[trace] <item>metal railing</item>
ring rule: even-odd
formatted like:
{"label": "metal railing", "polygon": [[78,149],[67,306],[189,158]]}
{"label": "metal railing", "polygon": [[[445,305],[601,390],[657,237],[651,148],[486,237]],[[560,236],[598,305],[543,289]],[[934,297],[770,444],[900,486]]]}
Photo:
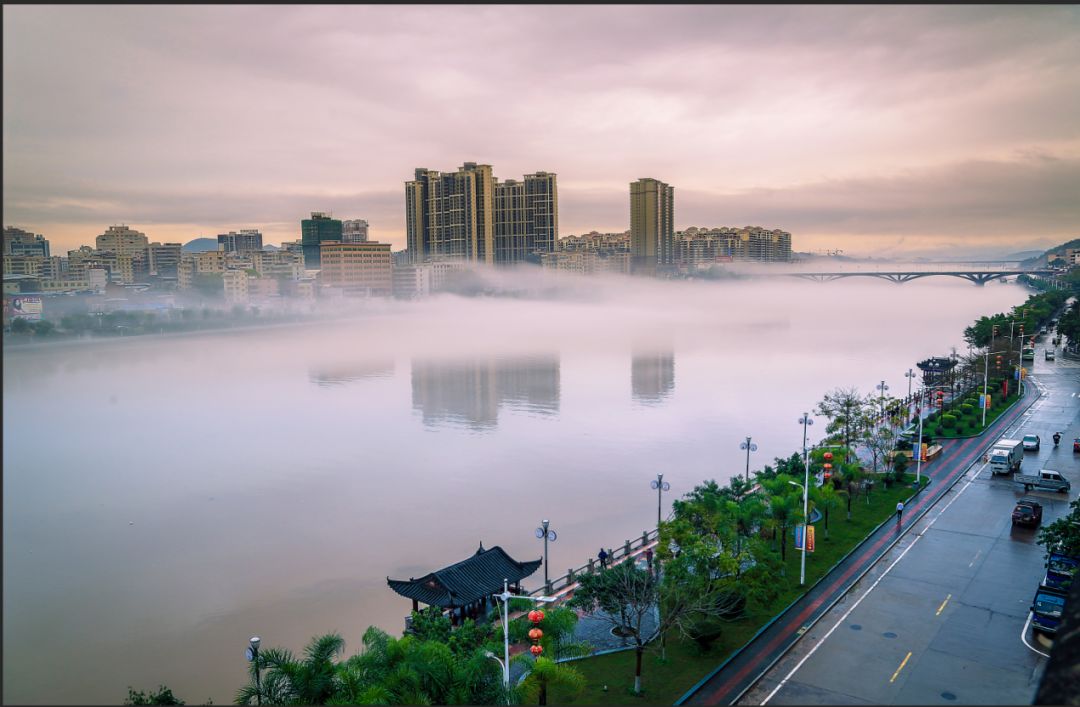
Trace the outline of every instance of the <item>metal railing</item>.
{"label": "metal railing", "polygon": [[[527,592],[524,596],[528,597],[557,595],[577,584],[577,578],[584,574],[592,574],[600,570],[598,558],[590,558],[586,564],[576,568],[570,568],[566,574],[550,579],[548,585],[539,587]],[[647,530],[633,540],[627,539],[619,546],[612,548],[608,548],[609,553],[606,559],[609,567],[618,563],[658,540],[658,529]]]}

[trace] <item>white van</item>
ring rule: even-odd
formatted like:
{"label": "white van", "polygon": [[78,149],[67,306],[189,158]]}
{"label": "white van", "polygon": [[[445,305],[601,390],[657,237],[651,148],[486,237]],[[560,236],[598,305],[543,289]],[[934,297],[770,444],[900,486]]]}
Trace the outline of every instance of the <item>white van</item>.
{"label": "white van", "polygon": [[989,454],[989,462],[992,474],[1008,474],[1020,469],[1024,454],[1023,442],[1019,440],[1007,439],[1000,439],[994,446]]}

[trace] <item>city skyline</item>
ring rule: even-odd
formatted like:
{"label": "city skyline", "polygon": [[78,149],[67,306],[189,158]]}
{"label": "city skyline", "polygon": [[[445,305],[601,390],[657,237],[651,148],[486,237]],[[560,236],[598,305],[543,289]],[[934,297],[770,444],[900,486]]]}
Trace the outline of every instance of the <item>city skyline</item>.
{"label": "city skyline", "polygon": [[[678,229],[709,223],[757,224],[796,233],[804,250],[839,248],[853,254],[898,254],[962,248],[1037,249],[1072,238],[1080,213],[1074,196],[1080,189],[1080,34],[1077,8],[1066,6],[743,7],[381,6],[285,7],[6,6],[4,28],[5,223],[47,235],[61,252],[86,241],[110,223],[126,223],[162,243],[257,226],[269,244],[299,238],[298,218],[314,210],[370,221],[371,239],[405,247],[401,186],[416,165],[492,164],[501,174],[520,175],[540,169],[559,174],[561,233],[626,230],[626,184],[648,175],[679,187]],[[481,46],[500,61],[477,65],[461,46]],[[421,54],[405,53],[403,46],[424,46]],[[419,56],[441,56],[435,67]]]}

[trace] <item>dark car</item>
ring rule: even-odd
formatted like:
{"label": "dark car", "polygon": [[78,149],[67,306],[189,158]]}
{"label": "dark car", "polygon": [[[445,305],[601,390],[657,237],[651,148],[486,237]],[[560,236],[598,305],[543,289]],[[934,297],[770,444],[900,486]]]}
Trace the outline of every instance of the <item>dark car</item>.
{"label": "dark car", "polygon": [[1043,510],[1041,504],[1033,499],[1025,497],[1018,501],[1012,512],[1012,521],[1013,525],[1036,526],[1041,522]]}

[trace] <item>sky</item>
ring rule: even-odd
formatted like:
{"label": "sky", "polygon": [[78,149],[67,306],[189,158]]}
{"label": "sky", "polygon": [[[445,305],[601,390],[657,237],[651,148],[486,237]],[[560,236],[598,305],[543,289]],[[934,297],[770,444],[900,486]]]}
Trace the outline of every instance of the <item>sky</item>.
{"label": "sky", "polygon": [[185,241],[241,228],[259,228],[268,244],[300,238],[300,220],[314,210],[370,221],[372,238],[405,246],[404,184],[418,167],[451,172],[467,161],[491,164],[501,180],[541,170],[558,173],[560,235],[629,229],[629,182],[651,176],[675,186],[675,227],[762,225],[790,231],[795,251],[840,250],[851,256],[947,256],[1041,249],[1080,236],[1080,6],[847,6],[641,5],[3,6],[3,222],[47,235],[56,253],[90,243],[111,224],[128,224],[158,241]]}

